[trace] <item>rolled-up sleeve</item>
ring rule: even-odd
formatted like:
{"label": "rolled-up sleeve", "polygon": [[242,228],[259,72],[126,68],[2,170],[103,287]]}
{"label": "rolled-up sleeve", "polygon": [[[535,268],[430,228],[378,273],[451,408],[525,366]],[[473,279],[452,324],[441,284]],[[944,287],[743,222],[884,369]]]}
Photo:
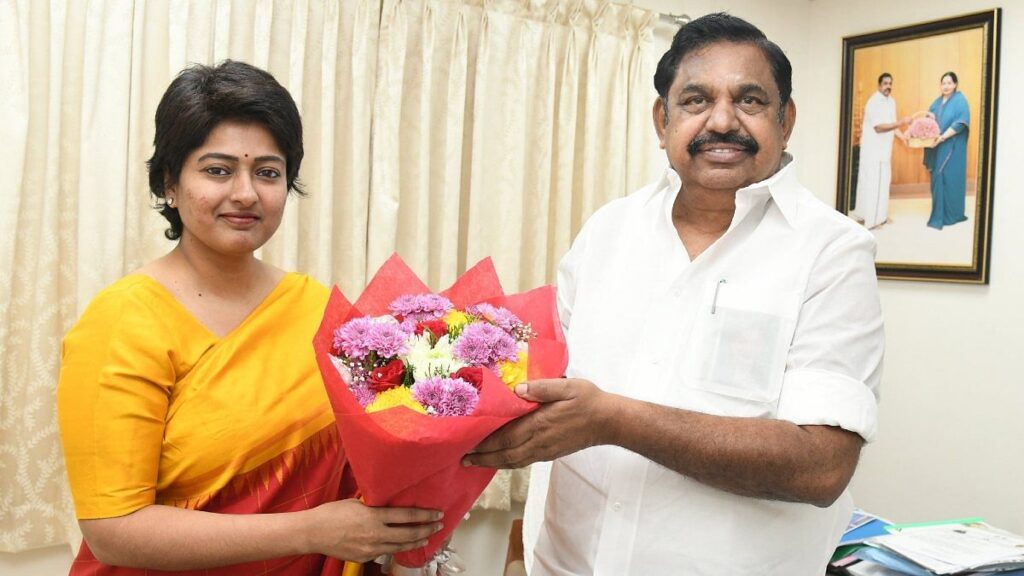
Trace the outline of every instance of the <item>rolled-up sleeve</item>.
{"label": "rolled-up sleeve", "polygon": [[873,441],[877,428],[877,408],[884,350],[884,332],[874,263],[875,240],[866,230],[854,229],[838,237],[821,252],[809,273],[805,297],[799,314],[791,347],[789,351],[777,417],[801,425],[823,425],[836,426],[859,434],[868,442]]}

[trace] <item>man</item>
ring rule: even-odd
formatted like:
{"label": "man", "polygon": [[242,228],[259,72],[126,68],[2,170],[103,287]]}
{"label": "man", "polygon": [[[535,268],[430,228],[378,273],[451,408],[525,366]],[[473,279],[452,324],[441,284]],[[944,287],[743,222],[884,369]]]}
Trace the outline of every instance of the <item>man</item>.
{"label": "man", "polygon": [[530,382],[516,389],[522,397],[543,403],[538,410],[500,429],[463,460],[466,465],[518,467],[553,459],[543,524],[535,548],[532,575],[820,575],[849,518],[853,503],[844,489],[854,471],[861,446],[874,435],[883,341],[871,234],[821,202],[799,184],[786,147],[795,119],[790,64],[780,49],[749,23],[725,14],[711,14],[683,26],[659,64],[655,80],[654,125],[671,167],[660,181],[605,206],[588,220],[559,267],[559,307],[570,350],[569,379]]}
{"label": "man", "polygon": [[861,136],[856,201],[856,206],[852,214],[862,220],[865,227],[872,229],[880,226],[888,222],[889,191],[891,179],[891,159],[894,135],[906,144],[906,137],[900,128],[909,124],[911,119],[907,118],[896,121],[896,104],[891,95],[893,79],[890,73],[886,72],[878,77],[878,90],[869,98],[864,111]]}

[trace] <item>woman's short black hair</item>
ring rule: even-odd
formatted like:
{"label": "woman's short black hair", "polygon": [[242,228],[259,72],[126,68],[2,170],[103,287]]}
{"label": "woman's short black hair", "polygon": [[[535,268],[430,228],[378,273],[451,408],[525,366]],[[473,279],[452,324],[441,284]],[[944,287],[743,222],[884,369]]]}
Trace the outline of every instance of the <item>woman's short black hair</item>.
{"label": "woman's short black hair", "polygon": [[[185,161],[190,153],[201,146],[215,127],[226,119],[258,123],[268,130],[286,157],[286,181],[289,190],[304,195],[297,178],[304,152],[303,148],[301,119],[296,105],[290,94],[266,71],[242,62],[226,60],[216,66],[194,64],[183,70],[170,84],[158,105],[155,117],[154,153],[147,163],[150,191],[158,199],[164,199],[167,186],[176,184]],[[182,222],[177,209],[158,201],[156,207],[171,226],[164,233],[168,239],[175,240],[181,237]]]}
{"label": "woman's short black hair", "polygon": [[945,72],[940,78],[940,81],[946,77],[949,76],[954,83],[958,86],[958,78],[955,72],[951,71],[947,71],[949,72]]}
{"label": "woman's short black hair", "polygon": [[654,78],[654,85],[659,95],[663,100],[667,100],[670,88],[675,79],[679,64],[687,54],[717,42],[750,43],[760,48],[771,66],[773,76],[780,93],[780,105],[779,116],[781,121],[792,90],[792,68],[790,62],[782,50],[775,43],[771,42],[761,30],[743,19],[724,13],[712,13],[696,19],[682,26],[674,37],[670,49],[664,54],[659,62]]}

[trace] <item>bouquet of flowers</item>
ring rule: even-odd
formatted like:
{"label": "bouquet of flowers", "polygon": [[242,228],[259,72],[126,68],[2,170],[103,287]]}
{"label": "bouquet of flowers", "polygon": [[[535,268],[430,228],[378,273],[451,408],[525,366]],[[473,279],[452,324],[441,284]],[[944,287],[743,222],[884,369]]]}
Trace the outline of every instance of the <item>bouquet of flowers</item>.
{"label": "bouquet of flowers", "polygon": [[938,124],[933,118],[929,117],[923,113],[916,113],[914,119],[908,128],[907,135],[908,139],[908,146],[918,148],[930,148],[935,146],[940,133]]}
{"label": "bouquet of flowers", "polygon": [[529,378],[557,377],[563,375],[568,356],[556,309],[554,289],[550,285],[516,295],[504,295],[490,259],[484,260],[461,276],[450,289],[434,295],[397,256],[392,256],[379,270],[354,305],[334,288],[314,343],[317,360],[336,418],[341,441],[365,503],[371,506],[396,506],[438,509],[444,511],[444,528],[429,539],[427,547],[395,555],[395,563],[416,568],[429,562],[492,478],[496,470],[461,466],[461,458],[498,427],[537,408],[535,404],[521,399],[510,389]]}
{"label": "bouquet of flowers", "polygon": [[529,340],[536,336],[531,327],[507,309],[486,303],[473,304],[459,311],[447,297],[430,293],[400,296],[388,306],[391,314],[377,317],[356,317],[335,330],[332,346],[331,358],[357,400],[369,414],[403,405],[418,413],[436,416],[469,416],[478,405],[484,370],[490,370],[510,388],[526,380]]}

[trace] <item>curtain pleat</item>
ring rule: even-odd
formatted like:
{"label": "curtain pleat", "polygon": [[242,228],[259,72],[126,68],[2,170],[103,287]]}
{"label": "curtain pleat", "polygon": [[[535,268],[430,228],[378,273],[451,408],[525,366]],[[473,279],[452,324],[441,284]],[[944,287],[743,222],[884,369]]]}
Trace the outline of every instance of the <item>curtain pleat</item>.
{"label": "curtain pleat", "polygon": [[[656,142],[650,129],[650,114],[654,13],[601,1],[519,1],[384,0],[374,123],[368,273],[396,250],[433,287],[442,287],[479,259],[490,255],[508,289],[521,289],[552,280],[557,263],[585,218],[602,204],[631,190],[649,176]],[[639,89],[629,82],[646,77]]]}
{"label": "curtain pleat", "polygon": [[77,208],[72,184],[78,176],[79,141],[82,131],[63,121],[70,115],[78,115],[80,106],[65,107],[59,95],[65,90],[81,93],[80,82],[75,82],[74,74],[61,75],[68,52],[82,53],[84,43],[65,51],[66,37],[78,32],[65,29],[65,7],[25,1],[4,3],[0,11],[0,39],[4,77],[0,85],[0,127],[0,165],[11,184],[1,186],[3,232],[0,259],[0,348],[3,362],[0,377],[0,472],[0,550],[19,550],[65,539],[66,518],[70,508],[62,472],[62,459],[56,437],[53,378],[59,363],[59,345],[65,318],[74,315],[75,267],[61,265],[78,243],[73,210]]}
{"label": "curtain pleat", "polygon": [[[478,259],[491,255],[507,291],[517,291],[553,281],[558,261],[586,217],[601,204],[630,192],[649,176],[658,146],[650,126],[653,13],[598,0],[47,0],[0,0],[0,251],[0,551],[13,552],[76,539],[56,425],[54,391],[59,369],[61,338],[98,290],[174,247],[162,236],[167,224],[153,209],[145,163],[152,153],[154,110],[169,82],[188,64],[238,59],[268,70],[292,93],[303,117],[305,152],[300,179],[310,196],[290,198],[280,229],[259,254],[271,264],[309,274],[355,297],[378,266],[395,250],[435,289],[446,287]],[[526,494],[523,476],[502,472],[477,505],[504,509]]]}

